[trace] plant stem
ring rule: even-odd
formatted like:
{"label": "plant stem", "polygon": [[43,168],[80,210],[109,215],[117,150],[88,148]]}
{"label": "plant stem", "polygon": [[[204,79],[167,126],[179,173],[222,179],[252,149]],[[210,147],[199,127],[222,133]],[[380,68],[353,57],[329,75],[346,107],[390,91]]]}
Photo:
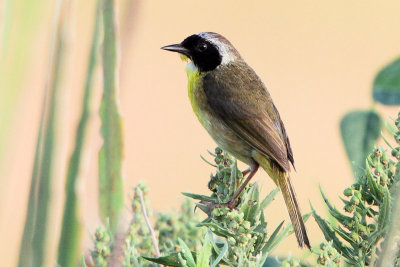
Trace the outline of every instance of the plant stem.
{"label": "plant stem", "polygon": [[75,266],[80,258],[81,227],[76,189],[76,185],[78,178],[81,165],[81,160],[86,136],[87,126],[90,114],[90,106],[95,68],[97,64],[98,46],[99,33],[101,24],[100,1],[97,4],[94,28],[87,72],[86,84],[85,85],[81,116],[76,132],[75,145],[74,149],[69,161],[65,190],[66,192],[66,199],[64,207],[64,211],[61,234],[58,251],[58,264],[64,267]]}
{"label": "plant stem", "polygon": [[109,219],[112,231],[116,232],[119,216],[123,206],[123,193],[122,170],[123,148],[122,120],[119,111],[117,98],[118,84],[118,56],[117,29],[114,0],[103,0],[103,26],[104,32],[103,55],[103,81],[104,85],[103,92],[103,96],[100,108],[101,126],[101,132],[103,139],[103,144],[99,154],[99,202],[100,214],[104,222]]}
{"label": "plant stem", "polygon": [[151,238],[155,252],[157,257],[160,257],[160,253],[157,240],[156,239],[154,231],[150,223],[147,213],[144,201],[142,192],[140,188],[138,186],[136,190],[137,190],[141,205],[141,207],[144,219],[149,230]]}

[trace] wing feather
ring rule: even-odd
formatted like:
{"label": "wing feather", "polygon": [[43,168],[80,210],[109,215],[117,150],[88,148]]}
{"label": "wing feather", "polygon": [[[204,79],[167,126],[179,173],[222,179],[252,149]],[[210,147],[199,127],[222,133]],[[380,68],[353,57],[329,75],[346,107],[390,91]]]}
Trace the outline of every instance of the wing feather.
{"label": "wing feather", "polygon": [[284,126],[268,92],[262,82],[253,70],[244,62],[236,63],[226,66],[222,66],[217,69],[205,75],[203,81],[203,86],[207,101],[212,111],[230,128],[241,138],[247,142],[250,146],[266,155],[286,171],[290,170],[290,162],[294,163],[289,141]]}

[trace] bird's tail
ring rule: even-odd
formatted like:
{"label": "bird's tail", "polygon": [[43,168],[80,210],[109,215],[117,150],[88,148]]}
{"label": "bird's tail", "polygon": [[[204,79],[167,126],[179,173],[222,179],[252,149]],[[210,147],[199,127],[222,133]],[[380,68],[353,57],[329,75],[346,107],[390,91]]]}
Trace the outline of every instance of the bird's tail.
{"label": "bird's tail", "polygon": [[279,178],[275,180],[279,188],[281,189],[287,208],[294,230],[299,246],[302,247],[307,246],[310,250],[310,244],[304,222],[302,216],[292,184],[290,176],[288,172],[283,172],[279,171]]}

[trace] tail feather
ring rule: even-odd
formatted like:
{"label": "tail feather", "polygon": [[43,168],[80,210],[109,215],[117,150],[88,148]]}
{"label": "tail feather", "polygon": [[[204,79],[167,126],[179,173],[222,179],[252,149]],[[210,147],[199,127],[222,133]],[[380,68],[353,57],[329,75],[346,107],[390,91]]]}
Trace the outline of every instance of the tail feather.
{"label": "tail feather", "polygon": [[307,233],[300,209],[297,200],[291,181],[289,173],[285,172],[280,172],[280,177],[277,179],[278,185],[282,192],[287,208],[295,233],[299,246],[302,247],[306,246],[310,249],[311,248]]}

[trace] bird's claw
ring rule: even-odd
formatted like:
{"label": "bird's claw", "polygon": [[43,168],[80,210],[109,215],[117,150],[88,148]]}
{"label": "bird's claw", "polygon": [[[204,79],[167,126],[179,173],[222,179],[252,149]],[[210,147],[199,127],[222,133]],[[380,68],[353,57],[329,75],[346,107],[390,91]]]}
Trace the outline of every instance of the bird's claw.
{"label": "bird's claw", "polygon": [[219,208],[226,207],[232,210],[232,209],[236,209],[235,202],[236,201],[232,201],[232,200],[226,203],[215,203],[202,200],[202,201],[198,202],[201,204],[207,206],[210,210],[208,214],[209,216],[213,209]]}

